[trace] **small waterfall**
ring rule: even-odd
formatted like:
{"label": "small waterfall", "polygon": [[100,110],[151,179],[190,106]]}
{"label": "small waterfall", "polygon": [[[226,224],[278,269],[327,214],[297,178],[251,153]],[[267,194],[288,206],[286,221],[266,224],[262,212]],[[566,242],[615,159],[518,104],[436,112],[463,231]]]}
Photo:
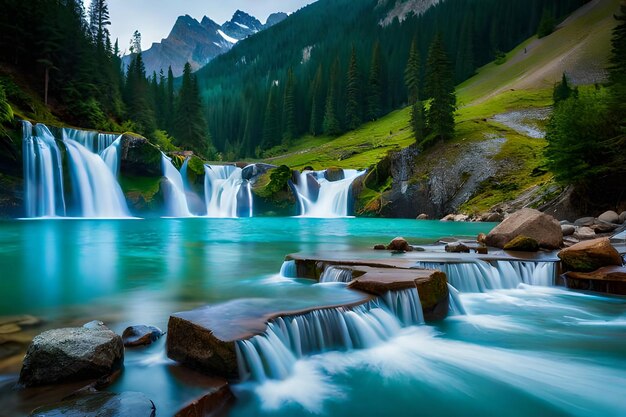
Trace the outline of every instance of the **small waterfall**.
{"label": "small waterfall", "polygon": [[352,279],[352,271],[348,269],[344,269],[331,266],[327,266],[324,270],[320,277],[319,282],[323,283],[338,282],[345,283],[349,283]]}
{"label": "small waterfall", "polygon": [[383,299],[392,313],[401,321],[403,325],[407,326],[419,324],[424,324],[424,319],[423,312],[418,292],[416,288],[399,291],[390,291],[383,295]]}
{"label": "small waterfall", "polygon": [[115,177],[117,177],[119,173],[120,163],[120,149],[122,136],[120,136],[113,142],[103,152],[102,150],[101,156],[105,163],[109,168]]}
{"label": "small waterfall", "polygon": [[109,133],[102,133],[94,131],[81,130],[66,128],[62,128],[63,141],[68,139],[77,142],[87,149],[92,153],[98,154],[100,155],[118,139],[120,135]]}
{"label": "small waterfall", "polygon": [[23,120],[23,152],[25,187],[25,200],[26,216],[31,218],[36,217],[47,217],[64,216],[66,212],[64,196],[62,158],[55,139],[48,127],[42,124],[37,124],[34,128],[30,122]]}
{"label": "small waterfall", "polygon": [[340,308],[313,311],[305,314],[275,319],[269,323],[265,333],[237,343],[237,350],[240,378],[244,380],[251,379],[262,381],[269,379],[282,379],[288,376],[296,359],[311,354],[334,350],[346,350],[373,347],[395,335],[403,324],[379,302],[373,301],[367,304],[350,309]]}
{"label": "small waterfall", "polygon": [[553,285],[555,277],[555,264],[551,262],[501,261],[495,262],[495,266],[485,261],[477,260],[470,262],[460,263],[418,262],[415,267],[440,270],[447,275],[449,283],[459,291],[465,293],[475,293],[498,289],[508,289],[515,288],[520,284],[548,286]]}
{"label": "small waterfall", "polygon": [[231,165],[205,165],[205,195],[208,217],[225,218],[248,217],[253,217],[253,202],[251,186],[249,181],[242,178],[242,169]]}
{"label": "small waterfall", "polygon": [[287,260],[289,261],[284,261],[283,265],[281,267],[280,274],[282,277],[291,278],[297,278],[297,271],[296,262],[293,260]]}
{"label": "small waterfall", "polygon": [[92,152],[76,141],[69,139],[64,139],[69,157],[69,165],[74,191],[80,204],[80,212],[82,217],[129,217],[130,215],[123,193],[111,169],[100,156]]}
{"label": "small waterfall", "polygon": [[183,180],[180,172],[175,168],[170,159],[162,152],[162,163],[163,175],[168,179],[168,186],[165,191],[166,209],[167,215],[173,217],[191,217],[184,189]]}
{"label": "small waterfall", "polygon": [[467,312],[460,298],[460,292],[454,287],[448,283],[449,295],[449,309],[450,315],[466,315]]}
{"label": "small waterfall", "polygon": [[355,179],[364,174],[366,171],[348,170],[344,170],[344,179],[336,181],[328,181],[325,177],[325,171],[305,171],[301,173],[296,185],[294,184],[300,207],[300,216],[305,217],[323,218],[346,217],[349,215],[348,209],[350,201],[350,188]]}

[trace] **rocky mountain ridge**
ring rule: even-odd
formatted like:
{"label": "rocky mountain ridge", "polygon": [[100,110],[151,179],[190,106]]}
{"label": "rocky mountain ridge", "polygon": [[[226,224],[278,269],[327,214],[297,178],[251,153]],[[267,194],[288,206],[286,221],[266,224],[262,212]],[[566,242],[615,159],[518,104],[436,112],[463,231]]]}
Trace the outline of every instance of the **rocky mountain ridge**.
{"label": "rocky mountain ridge", "polygon": [[[171,65],[174,76],[181,76],[186,61],[190,63],[194,71],[202,67],[216,57],[230,50],[237,42],[274,25],[287,18],[287,13],[274,13],[269,16],[266,23],[262,24],[258,19],[238,9],[230,20],[221,25],[206,16],[199,21],[188,15],[178,17],[169,35],[160,42],[156,42],[148,49],[142,52],[143,59],[147,74],[158,73],[162,70],[165,75]],[[125,55],[122,63],[127,66],[132,59],[132,55]]]}

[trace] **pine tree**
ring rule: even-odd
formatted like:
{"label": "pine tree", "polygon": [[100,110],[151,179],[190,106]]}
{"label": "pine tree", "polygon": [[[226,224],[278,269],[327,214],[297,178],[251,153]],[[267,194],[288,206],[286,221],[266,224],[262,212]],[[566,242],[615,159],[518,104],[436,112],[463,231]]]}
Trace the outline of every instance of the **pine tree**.
{"label": "pine tree", "polygon": [[321,97],[322,87],[322,69],[321,65],[319,65],[314,78],[311,88],[311,115],[309,123],[309,131],[313,136],[317,136],[320,132],[321,126],[322,112],[321,105],[323,102],[323,98]]}
{"label": "pine tree", "polygon": [[347,92],[346,115],[346,125],[349,130],[353,130],[359,127],[362,123],[360,99],[361,92],[360,91],[360,79],[356,54],[356,51],[353,45],[352,49],[349,66],[347,77]]}
{"label": "pine tree", "polygon": [[427,125],[435,138],[444,139],[449,139],[453,137],[455,124],[454,115],[456,108],[456,97],[452,67],[444,47],[442,37],[439,33],[434,39],[430,47],[429,52],[426,69],[426,93],[432,100],[427,115]]}
{"label": "pine tree", "polygon": [[111,25],[108,7],[106,0],[92,0],[92,1],[89,7],[89,29],[94,42],[99,49],[106,50],[106,42],[110,42],[110,35],[108,27]]}
{"label": "pine tree", "polygon": [[620,7],[621,14],[614,16],[618,23],[613,30],[613,34],[611,42],[612,46],[612,55],[610,60],[609,75],[611,99],[611,109],[617,121],[621,125],[622,130],[626,130],[626,4],[622,4]]}
{"label": "pine tree", "polygon": [[174,79],[173,72],[171,66],[169,66],[168,70],[166,92],[165,112],[166,114],[165,127],[167,131],[174,131],[174,116],[175,106],[174,83]]}
{"label": "pine tree", "polygon": [[289,146],[296,135],[295,94],[295,77],[292,68],[289,68],[287,75],[283,104],[283,116],[284,120],[283,125],[283,144]]}
{"label": "pine tree", "polygon": [[417,144],[423,141],[425,128],[424,113],[424,108],[423,104],[420,100],[419,93],[421,78],[421,68],[419,52],[418,53],[415,39],[412,43],[406,68],[405,69],[405,82],[408,94],[409,105],[411,106],[410,115],[411,127]]}
{"label": "pine tree", "polygon": [[142,41],[141,33],[137,30],[135,30],[131,39],[130,44],[129,50],[131,54],[139,54],[142,52],[141,45],[141,39]]}
{"label": "pine tree", "polygon": [[279,122],[278,109],[276,103],[276,91],[277,87],[272,83],[268,96],[264,117],[262,141],[262,148],[269,148],[279,143],[279,138],[280,134],[279,127]]}
{"label": "pine tree", "polygon": [[371,121],[377,120],[382,113],[382,90],[381,67],[380,46],[379,42],[376,42],[373,47],[372,58],[368,82],[367,107],[367,119]]}
{"label": "pine tree", "polygon": [[553,92],[553,98],[555,105],[567,99],[575,93],[575,90],[572,89],[569,84],[565,73],[563,73],[561,83],[556,83]]}
{"label": "pine tree", "polygon": [[542,38],[549,35],[554,32],[556,25],[556,21],[553,14],[551,10],[547,8],[545,8],[542,15],[537,31],[538,38]]}
{"label": "pine tree", "polygon": [[182,83],[176,105],[175,118],[175,128],[174,133],[177,145],[181,147],[192,150],[201,155],[206,155],[210,148],[210,139],[206,122],[203,111],[196,78],[192,73],[191,65],[187,61],[183,70]]}
{"label": "pine tree", "polygon": [[338,62],[336,61],[331,70],[328,92],[327,94],[323,122],[323,131],[326,135],[335,136],[341,133],[341,127],[337,115],[337,107],[336,87],[338,75]]}

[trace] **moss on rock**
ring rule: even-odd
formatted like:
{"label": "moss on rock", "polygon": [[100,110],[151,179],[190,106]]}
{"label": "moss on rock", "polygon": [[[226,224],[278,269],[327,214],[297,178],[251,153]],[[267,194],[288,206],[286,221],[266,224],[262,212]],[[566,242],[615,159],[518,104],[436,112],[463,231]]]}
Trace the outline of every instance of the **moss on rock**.
{"label": "moss on rock", "polygon": [[289,184],[292,174],[290,167],[284,165],[270,169],[256,178],[252,187],[253,194],[256,198],[255,205],[255,211],[259,214],[272,214],[293,215],[296,202],[296,198]]}
{"label": "moss on rock", "polygon": [[535,252],[539,251],[539,244],[536,240],[526,236],[522,235],[518,235],[504,246],[504,250],[512,251]]}

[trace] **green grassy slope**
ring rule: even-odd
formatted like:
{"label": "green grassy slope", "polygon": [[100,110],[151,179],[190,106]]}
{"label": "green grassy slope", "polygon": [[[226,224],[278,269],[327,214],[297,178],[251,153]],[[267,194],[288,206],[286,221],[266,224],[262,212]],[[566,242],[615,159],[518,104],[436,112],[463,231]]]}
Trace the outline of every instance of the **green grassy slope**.
{"label": "green grassy slope", "polygon": [[[476,75],[457,88],[459,106],[455,139],[427,150],[414,161],[420,167],[417,177],[426,178],[437,160],[453,165],[456,157],[477,142],[497,137],[507,139],[493,160],[498,167],[496,175],[479,187],[476,193],[461,209],[467,212],[482,212],[499,203],[513,199],[531,187],[546,188],[552,183],[552,175],[542,169],[544,140],[530,138],[493,120],[495,115],[521,109],[544,108],[552,105],[552,87],[565,71],[576,84],[583,85],[604,81],[610,49],[611,31],[614,25],[613,14],[618,11],[620,0],[592,0],[562,23],[553,34],[542,39],[531,38],[508,53],[504,64],[491,63],[480,69]],[[332,166],[351,168],[364,168],[374,165],[386,156],[387,152],[408,146],[412,143],[408,109],[403,109],[337,138],[317,137],[306,137],[296,141],[289,153],[268,159],[269,163],[284,164],[296,169],[309,165],[317,169]],[[380,196],[367,188],[364,195],[375,198]]]}

